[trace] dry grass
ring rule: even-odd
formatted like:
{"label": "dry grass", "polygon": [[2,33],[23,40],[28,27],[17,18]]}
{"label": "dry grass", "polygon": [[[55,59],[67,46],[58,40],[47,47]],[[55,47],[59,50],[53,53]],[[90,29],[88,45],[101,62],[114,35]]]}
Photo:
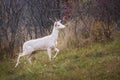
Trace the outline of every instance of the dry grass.
{"label": "dry grass", "polygon": [[10,59],[8,62],[7,60],[3,61],[0,62],[0,80],[119,80],[120,78],[119,73],[120,75],[120,69],[119,71],[120,65],[120,40],[118,40],[111,43],[103,45],[104,44],[95,44],[90,46],[86,48],[65,48],[64,50],[60,51],[59,56],[58,54],[57,58],[50,62],[46,53],[47,52],[40,52],[38,55],[37,53],[34,59],[33,57],[33,64],[31,65],[26,62],[26,58],[23,58],[20,65],[16,68],[14,68],[16,61],[16,59]]}

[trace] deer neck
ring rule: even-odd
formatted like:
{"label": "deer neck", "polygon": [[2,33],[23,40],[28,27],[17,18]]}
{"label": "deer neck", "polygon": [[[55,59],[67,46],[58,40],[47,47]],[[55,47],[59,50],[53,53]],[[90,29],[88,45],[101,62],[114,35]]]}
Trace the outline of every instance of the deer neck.
{"label": "deer neck", "polygon": [[58,29],[56,29],[54,28],[51,35],[54,41],[56,42],[58,37],[58,33],[59,33]]}

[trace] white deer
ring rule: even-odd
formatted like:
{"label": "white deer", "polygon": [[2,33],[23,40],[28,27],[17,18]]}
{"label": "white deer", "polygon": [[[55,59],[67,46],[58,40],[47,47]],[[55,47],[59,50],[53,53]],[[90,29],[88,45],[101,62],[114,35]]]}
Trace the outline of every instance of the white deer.
{"label": "white deer", "polygon": [[19,54],[16,65],[14,66],[17,67],[20,62],[19,61],[21,57],[28,55],[28,60],[30,64],[31,62],[31,58],[33,57],[34,53],[34,52],[39,51],[46,50],[48,54],[50,60],[51,62],[51,57],[52,59],[51,54],[51,50],[55,50],[56,54],[52,57],[54,58],[56,57],[59,51],[59,49],[55,46],[57,46],[57,42],[59,29],[61,29],[65,28],[65,24],[64,26],[61,22],[61,20],[59,21],[55,21],[54,23],[54,27],[52,32],[51,35],[46,36],[42,38],[35,39],[27,41],[23,44],[23,53],[21,54]]}

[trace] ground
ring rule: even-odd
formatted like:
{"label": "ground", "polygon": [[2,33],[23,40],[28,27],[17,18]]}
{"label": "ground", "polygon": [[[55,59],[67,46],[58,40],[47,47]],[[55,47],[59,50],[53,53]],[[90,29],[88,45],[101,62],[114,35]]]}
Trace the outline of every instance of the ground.
{"label": "ground", "polygon": [[68,48],[61,50],[59,54],[56,59],[55,59],[50,62],[46,52],[37,52],[40,54],[36,54],[32,61],[32,65],[27,62],[26,59],[28,58],[22,58],[20,65],[19,64],[17,68],[14,67],[16,63],[17,58],[13,59],[5,60],[0,62],[0,80],[120,80],[120,40],[118,40],[104,44],[96,43],[87,47],[79,48]]}

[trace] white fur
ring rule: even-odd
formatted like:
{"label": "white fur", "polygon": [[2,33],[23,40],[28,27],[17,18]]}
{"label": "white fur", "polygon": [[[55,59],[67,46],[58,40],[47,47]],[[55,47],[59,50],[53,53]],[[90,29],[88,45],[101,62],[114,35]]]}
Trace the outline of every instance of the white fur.
{"label": "white fur", "polygon": [[56,53],[53,58],[55,58],[57,55],[59,51],[60,50],[56,48],[57,44],[57,41],[59,29],[65,28],[65,27],[62,23],[61,25],[61,21],[57,21],[54,23],[54,27],[52,32],[51,35],[46,36],[42,38],[35,39],[27,41],[23,44],[23,53],[18,56],[17,62],[15,67],[17,67],[20,62],[19,63],[20,58],[26,55],[30,56],[28,58],[28,60],[31,64],[31,58],[32,58],[34,54],[32,54],[33,52],[41,50],[46,50],[48,54],[50,60],[51,62],[51,51],[53,48],[56,52]]}

